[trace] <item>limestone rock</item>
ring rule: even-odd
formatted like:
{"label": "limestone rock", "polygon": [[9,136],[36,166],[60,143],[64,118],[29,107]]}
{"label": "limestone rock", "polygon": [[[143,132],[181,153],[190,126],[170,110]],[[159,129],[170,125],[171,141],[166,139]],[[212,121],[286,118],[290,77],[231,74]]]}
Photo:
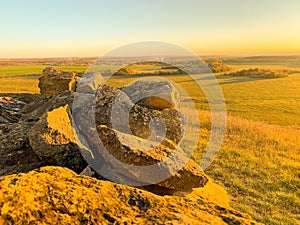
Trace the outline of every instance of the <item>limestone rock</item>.
{"label": "limestone rock", "polygon": [[33,101],[29,103],[24,107],[22,109],[20,112],[22,115],[21,120],[28,121],[37,121],[41,117],[47,112],[54,110],[52,109],[58,108],[67,104],[71,107],[74,95],[71,91],[65,91],[63,92],[57,96],[41,96]]}
{"label": "limestone rock", "polygon": [[55,69],[52,67],[48,67],[43,70],[43,75],[39,78],[39,82],[38,87],[40,88],[40,92],[42,95],[51,96],[56,96],[63,92],[63,91],[70,90],[75,90],[76,86],[76,82],[75,75],[77,75],[73,72],[69,72],[59,71]]}
{"label": "limestone rock", "polygon": [[[98,93],[97,98],[95,104],[95,121],[97,125],[106,125],[110,127],[112,127],[112,109],[113,105],[115,106],[118,111],[118,116],[114,117],[115,121],[113,122],[118,125],[119,129],[122,129],[121,124],[123,124],[125,117],[124,119],[121,115],[131,110],[133,104],[130,100],[126,95],[120,95],[120,100],[116,105],[115,103],[116,99],[119,94],[122,94],[120,90],[116,88],[109,86],[104,86],[98,90],[97,95]],[[129,124],[125,124],[126,127],[129,127]],[[124,130],[126,129],[125,127]]]}
{"label": "limestone rock", "polygon": [[73,129],[71,121],[69,115],[69,110],[68,105],[65,105],[47,112],[39,119],[32,128],[29,134],[29,138],[30,144],[33,150],[38,156],[41,160],[51,165],[55,165],[64,166],[69,168],[76,172],[80,172],[86,167],[87,163],[86,163],[77,147]]}
{"label": "limestone rock", "polygon": [[43,167],[43,168],[23,174],[1,177],[0,182],[0,223],[3,224],[79,224],[170,224],[209,225],[213,224],[224,225],[228,224],[253,225],[258,224],[251,217],[233,209],[229,205],[227,201],[228,197],[225,191],[217,185],[210,181],[205,187],[196,189],[190,194],[184,197],[172,196],[160,196],[141,190],[123,185],[112,183],[108,181],[103,181],[84,176],[78,176],[73,172],[65,168],[55,167]]}
{"label": "limestone rock", "polygon": [[[143,139],[138,137],[113,130],[104,125],[101,125],[96,128],[106,149],[112,156],[120,161],[129,165],[142,166],[147,166],[155,164],[159,164],[168,157],[168,155],[172,153],[172,150],[164,145]],[[115,168],[115,164],[106,161],[106,166],[109,166],[113,172],[122,174],[125,178],[140,180],[138,179],[145,180],[145,178],[149,180],[155,180],[155,178],[165,174],[168,179],[160,182],[156,185],[171,192],[176,191],[189,191],[193,188],[198,187],[203,187],[207,183],[208,179],[204,173],[200,169],[198,165],[192,160],[187,159],[184,153],[182,151],[178,156],[172,155],[177,158],[173,160],[180,164],[184,165],[184,162],[188,162],[184,167],[177,172],[174,170],[174,166],[171,164],[160,168],[161,173],[159,174],[149,170],[141,174],[135,174],[137,171],[126,170],[126,168]]]}
{"label": "limestone rock", "polygon": [[145,139],[149,139],[155,141],[166,139],[171,140],[176,146],[180,141],[182,136],[184,119],[182,115],[177,111],[173,109],[168,109],[168,108],[161,110],[155,110],[144,107],[136,104],[133,107],[131,111],[130,110],[129,125],[131,130],[134,135]]}
{"label": "limestone rock", "polygon": [[92,94],[96,92],[99,87],[103,85],[104,80],[101,74],[100,73],[96,73],[90,72],[89,73],[85,73],[78,81],[76,90],[77,92],[86,93]]}
{"label": "limestone rock", "polygon": [[[151,139],[157,142],[162,136],[170,140],[176,144],[180,141],[182,135],[184,119],[176,110],[168,108],[161,110],[150,109],[137,104],[133,104],[127,95],[118,89],[110,86],[103,86],[98,92],[98,96],[96,101],[95,116],[95,121],[97,125],[105,125],[111,128],[114,124],[114,129],[126,133],[131,133],[136,136],[146,139]],[[116,111],[112,122],[112,112],[113,106]],[[129,117],[127,122],[124,117]],[[118,96],[118,101],[116,104],[116,99]]]}
{"label": "limestone rock", "polygon": [[137,103],[148,108],[153,109],[161,110],[167,108],[177,108],[179,101],[179,94],[177,90],[173,84],[169,81],[165,80],[160,80],[156,81],[146,80],[139,80],[123,88],[122,87],[122,91],[127,94],[127,95],[133,103]]}

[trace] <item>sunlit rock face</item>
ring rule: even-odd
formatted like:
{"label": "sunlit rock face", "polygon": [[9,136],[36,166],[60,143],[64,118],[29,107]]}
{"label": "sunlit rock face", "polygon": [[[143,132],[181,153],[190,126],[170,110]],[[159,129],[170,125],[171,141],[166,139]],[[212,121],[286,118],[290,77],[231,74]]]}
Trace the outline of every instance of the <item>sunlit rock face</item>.
{"label": "sunlit rock face", "polygon": [[233,209],[229,205],[229,199],[224,189],[214,183],[210,180],[205,187],[194,189],[192,193],[181,197],[177,196],[160,196],[146,191],[131,187],[85,176],[79,176],[71,170],[60,167],[43,167],[25,174],[13,175],[0,178],[0,202],[3,203],[0,207],[1,214],[0,219],[0,224],[104,224],[170,224],[209,225],[213,224],[224,225],[228,224],[253,225],[257,224],[251,217]]}
{"label": "sunlit rock face", "polygon": [[64,166],[69,168],[78,173],[82,171],[87,165],[77,147],[73,129],[72,124],[70,118],[70,113],[69,106],[65,105],[45,113],[35,124],[31,130],[29,134],[29,141],[31,146],[33,150],[41,160],[51,165],[55,165]]}
{"label": "sunlit rock face", "polygon": [[48,67],[43,70],[42,76],[39,78],[39,82],[38,87],[40,88],[40,92],[42,95],[49,96],[56,96],[63,92],[63,91],[70,90],[75,90],[76,86],[76,73],[72,72],[66,72],[57,70],[51,67]]}

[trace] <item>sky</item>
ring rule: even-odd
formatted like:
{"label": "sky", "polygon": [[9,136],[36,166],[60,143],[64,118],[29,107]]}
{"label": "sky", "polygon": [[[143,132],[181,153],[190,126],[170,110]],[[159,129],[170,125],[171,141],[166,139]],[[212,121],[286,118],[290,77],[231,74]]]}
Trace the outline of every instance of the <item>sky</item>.
{"label": "sky", "polygon": [[130,43],[140,41],[163,41],[177,44],[190,50],[197,54],[208,54],[289,53],[300,52],[300,0],[294,0],[147,0],[52,0],[48,1],[38,0],[0,0],[0,58],[25,57],[69,57],[100,56],[114,48]]}

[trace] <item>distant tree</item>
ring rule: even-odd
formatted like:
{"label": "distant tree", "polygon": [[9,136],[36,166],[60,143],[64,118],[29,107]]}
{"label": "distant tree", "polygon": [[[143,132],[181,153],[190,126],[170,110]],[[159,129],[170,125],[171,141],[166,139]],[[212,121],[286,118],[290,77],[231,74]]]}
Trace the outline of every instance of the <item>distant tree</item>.
{"label": "distant tree", "polygon": [[214,74],[215,73],[221,73],[231,71],[231,68],[224,64],[221,60],[211,59],[207,59],[205,62]]}

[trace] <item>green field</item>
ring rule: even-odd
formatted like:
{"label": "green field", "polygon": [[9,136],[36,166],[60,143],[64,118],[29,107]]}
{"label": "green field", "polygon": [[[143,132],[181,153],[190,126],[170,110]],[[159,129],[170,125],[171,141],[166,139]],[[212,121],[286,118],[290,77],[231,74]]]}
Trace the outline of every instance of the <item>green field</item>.
{"label": "green field", "polygon": [[[27,66],[0,66],[0,78],[3,77],[11,77],[18,76],[22,75],[23,76],[35,74],[41,74],[43,70],[47,66],[39,65],[29,65]],[[55,67],[61,70],[68,71],[75,71],[80,72],[87,71],[85,70],[89,67],[85,66],[62,66],[58,67]]]}
{"label": "green field", "polygon": [[[27,65],[23,66],[0,66],[0,78],[8,77],[15,77],[42,74],[43,69],[44,69],[49,66],[43,65]],[[70,72],[74,71],[77,72],[84,72],[88,69],[95,70],[104,70],[109,69],[118,68],[118,66],[106,65],[96,65],[91,67],[87,66],[55,66],[56,69]]]}

